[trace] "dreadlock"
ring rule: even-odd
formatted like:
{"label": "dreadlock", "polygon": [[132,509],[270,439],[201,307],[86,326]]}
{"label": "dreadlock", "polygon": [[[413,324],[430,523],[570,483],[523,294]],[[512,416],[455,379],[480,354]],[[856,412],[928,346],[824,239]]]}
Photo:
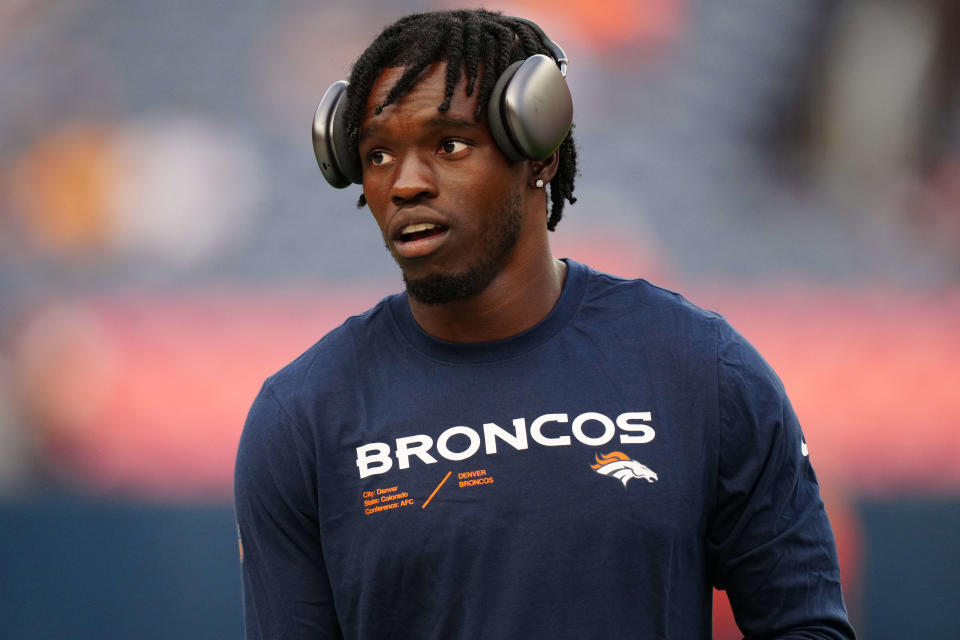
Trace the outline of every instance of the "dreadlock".
{"label": "dreadlock", "polygon": [[[416,85],[425,69],[433,63],[442,61],[446,63],[445,98],[438,108],[441,113],[448,110],[456,86],[465,71],[467,97],[478,91],[478,100],[474,115],[476,122],[484,117],[490,95],[497,79],[509,64],[538,53],[552,55],[529,25],[499,14],[480,9],[433,12],[409,15],[386,27],[354,63],[346,96],[345,126],[353,149],[357,149],[360,128],[367,98],[374,82],[383,70],[390,67],[404,67],[404,71],[381,104],[376,106],[375,113],[379,114],[386,107],[402,98]],[[571,131],[559,147],[557,172],[550,183],[551,212],[546,226],[552,232],[561,219],[565,200],[571,204],[576,202],[573,192],[576,172],[576,150]],[[361,194],[357,207],[366,206],[366,198]]]}

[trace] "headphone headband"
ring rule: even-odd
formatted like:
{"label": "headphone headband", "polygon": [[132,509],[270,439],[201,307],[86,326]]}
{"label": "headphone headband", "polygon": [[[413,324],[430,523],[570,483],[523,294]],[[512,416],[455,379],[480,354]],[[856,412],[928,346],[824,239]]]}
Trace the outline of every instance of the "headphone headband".
{"label": "headphone headband", "polygon": [[541,42],[550,52],[552,56],[559,66],[562,76],[566,77],[567,68],[569,61],[564,51],[559,45],[549,38],[538,24],[531,20],[526,18],[511,15],[510,19],[527,25],[537,33]]}

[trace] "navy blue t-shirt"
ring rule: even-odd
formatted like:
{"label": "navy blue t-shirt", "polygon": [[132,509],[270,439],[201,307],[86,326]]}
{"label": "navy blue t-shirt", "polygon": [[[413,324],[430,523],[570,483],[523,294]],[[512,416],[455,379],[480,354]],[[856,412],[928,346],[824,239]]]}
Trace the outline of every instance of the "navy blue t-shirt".
{"label": "navy blue t-shirt", "polygon": [[352,317],[264,384],[244,427],[236,467],[236,507],[241,538],[247,638],[453,639],[576,638],[710,638],[712,586],[727,589],[741,630],[749,637],[852,638],[841,594],[835,546],[801,430],[778,378],[752,347],[719,316],[643,280],[622,280],[570,261],[561,298],[545,320],[520,335],[490,343],[450,343],[430,337],[417,326],[403,293],[387,298],[363,315]]}

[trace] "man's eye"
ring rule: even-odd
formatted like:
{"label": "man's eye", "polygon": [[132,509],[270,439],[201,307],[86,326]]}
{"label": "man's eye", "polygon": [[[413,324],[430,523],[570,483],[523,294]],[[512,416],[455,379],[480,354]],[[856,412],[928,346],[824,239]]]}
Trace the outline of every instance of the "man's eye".
{"label": "man's eye", "polygon": [[369,154],[369,160],[372,165],[383,165],[393,161],[396,158],[390,154],[383,151],[375,151]]}
{"label": "man's eye", "polygon": [[445,154],[453,154],[464,150],[469,147],[465,142],[454,140],[446,140],[441,145],[441,151]]}

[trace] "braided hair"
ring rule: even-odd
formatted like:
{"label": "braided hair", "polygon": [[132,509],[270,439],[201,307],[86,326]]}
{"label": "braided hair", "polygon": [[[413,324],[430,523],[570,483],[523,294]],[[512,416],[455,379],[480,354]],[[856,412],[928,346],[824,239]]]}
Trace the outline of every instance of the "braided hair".
{"label": "braided hair", "polygon": [[[357,149],[360,128],[368,96],[373,84],[384,69],[391,67],[405,67],[404,71],[381,104],[374,109],[377,114],[404,96],[416,85],[425,69],[436,62],[446,62],[446,79],[445,98],[438,108],[440,112],[448,111],[455,87],[466,72],[466,95],[471,97],[476,90],[479,96],[473,118],[478,122],[484,117],[490,94],[498,77],[512,63],[538,53],[552,56],[534,29],[520,21],[484,9],[431,12],[409,15],[386,27],[353,65],[346,96],[345,126],[353,149]],[[573,192],[576,170],[576,151],[571,131],[558,148],[558,168],[550,184],[551,209],[546,228],[552,231],[561,219],[565,200],[572,204],[576,202]],[[357,207],[365,206],[366,198],[361,194]]]}

